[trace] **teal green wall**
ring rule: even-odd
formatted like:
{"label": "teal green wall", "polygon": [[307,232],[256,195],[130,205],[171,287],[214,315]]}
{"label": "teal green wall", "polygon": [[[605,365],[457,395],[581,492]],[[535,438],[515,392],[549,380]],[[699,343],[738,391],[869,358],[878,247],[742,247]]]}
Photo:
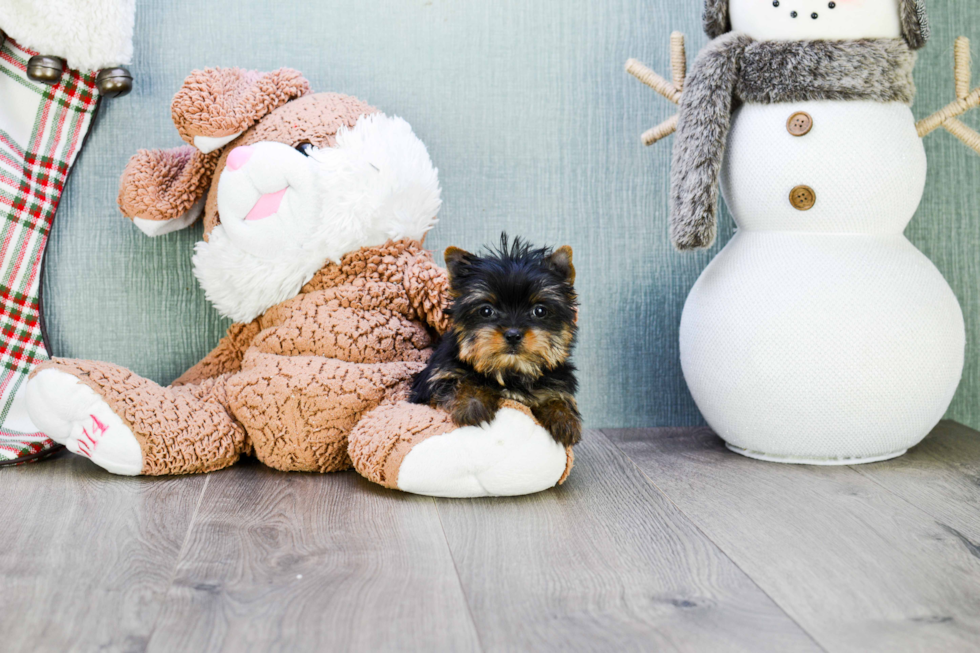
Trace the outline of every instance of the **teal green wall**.
{"label": "teal green wall", "polygon": [[[207,352],[227,326],[206,303],[191,272],[190,257],[201,228],[150,240],[120,216],[115,204],[118,177],[128,157],[139,148],[181,144],[169,119],[169,100],[193,67],[235,65],[263,69],[289,65],[305,73],[316,90],[348,92],[409,120],[426,143],[441,174],[445,202],[441,222],[426,243],[438,252],[450,244],[473,248],[495,239],[504,229],[542,243],[573,245],[583,306],[581,344],[577,356],[583,383],[580,403],[593,426],[686,425],[701,421],[686,389],[678,362],[677,327],[685,295],[715,251],[680,255],[667,242],[668,143],[643,149],[638,134],[670,115],[673,107],[622,72],[625,60],[633,55],[665,74],[669,69],[669,32],[686,31],[692,55],[705,41],[699,26],[699,3],[692,0],[285,0],[264,2],[151,0],[138,2],[134,94],[106,103],[71,179],[52,234],[43,289],[51,346],[56,355],[111,360],[161,382],[170,381]],[[980,329],[980,158],[944,132],[927,139],[931,167],[927,193],[908,235],[941,269],[963,304],[969,335],[966,372],[949,416],[980,427],[978,344]],[[919,117],[953,99],[952,44],[958,34],[976,37],[980,52],[980,5],[974,0],[949,0],[933,4],[934,39],[918,64]],[[725,215],[720,242],[731,237],[731,220]],[[966,120],[980,126],[980,115]]]}

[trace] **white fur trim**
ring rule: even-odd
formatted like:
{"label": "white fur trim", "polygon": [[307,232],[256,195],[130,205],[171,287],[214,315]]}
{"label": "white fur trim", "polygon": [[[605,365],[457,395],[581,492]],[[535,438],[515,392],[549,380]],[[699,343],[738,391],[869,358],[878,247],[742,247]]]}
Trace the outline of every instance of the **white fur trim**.
{"label": "white fur trim", "polygon": [[206,198],[202,198],[191,207],[188,212],[181,216],[170,220],[153,220],[137,217],[133,218],[133,224],[149,237],[155,237],[181,230],[190,226],[197,221],[204,209]]}
{"label": "white fur trim", "polygon": [[16,0],[3,0],[0,4],[0,27],[22,46],[45,55],[57,56],[66,59],[69,67],[84,73],[131,62],[133,49],[133,32],[135,16],[135,0]]}
{"label": "white fur trim", "polygon": [[52,439],[64,445],[72,452],[88,457],[96,464],[114,474],[133,476],[140,474],[143,466],[142,453],[138,442],[130,430],[97,393],[71,375],[55,369],[45,369],[28,382],[26,401],[29,414],[39,429]]}
{"label": "white fur trim", "polygon": [[193,140],[194,144],[202,153],[207,154],[212,152],[224,146],[240,136],[242,132],[238,132],[230,135],[217,137],[199,136],[195,136]]}
{"label": "white fur trim", "polygon": [[415,447],[406,455],[399,469],[398,488],[406,492],[432,496],[463,498],[494,496],[517,496],[539,492],[555,486],[566,469],[567,451],[527,414],[513,409],[505,408],[499,411],[491,424],[474,427],[463,427],[449,433],[429,438]]}
{"label": "white fur trim", "polygon": [[[401,239],[421,239],[436,222],[441,202],[438,175],[423,144],[403,119],[376,114],[362,117],[353,128],[339,131],[336,147],[320,150],[308,157],[281,143],[258,142],[249,160],[239,170],[224,169],[218,182],[218,209],[222,223],[210,233],[209,242],[198,243],[193,260],[195,273],[208,298],[222,314],[240,322],[249,322],[272,306],[295,296],[303,285],[327,262],[337,262],[347,253]],[[278,212],[261,220],[245,221],[245,217],[261,195],[287,188]]]}

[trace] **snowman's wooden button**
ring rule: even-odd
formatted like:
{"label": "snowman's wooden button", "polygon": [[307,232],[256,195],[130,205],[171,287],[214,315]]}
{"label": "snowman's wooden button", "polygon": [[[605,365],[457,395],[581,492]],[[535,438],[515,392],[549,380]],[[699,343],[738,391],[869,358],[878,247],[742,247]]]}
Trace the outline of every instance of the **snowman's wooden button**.
{"label": "snowman's wooden button", "polygon": [[802,137],[809,133],[813,126],[813,119],[807,112],[796,112],[787,120],[787,128],[790,134],[797,137]]}
{"label": "snowman's wooden button", "polygon": [[811,188],[805,185],[801,185],[794,188],[790,194],[790,201],[794,208],[801,211],[806,211],[810,209],[815,205],[816,199],[815,191]]}

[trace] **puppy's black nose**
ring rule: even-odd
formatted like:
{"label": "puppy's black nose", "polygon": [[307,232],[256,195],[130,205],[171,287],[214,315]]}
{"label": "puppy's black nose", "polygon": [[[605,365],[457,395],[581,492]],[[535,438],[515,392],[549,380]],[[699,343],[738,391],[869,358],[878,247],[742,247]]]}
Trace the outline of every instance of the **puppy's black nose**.
{"label": "puppy's black nose", "polygon": [[513,345],[519,343],[523,339],[523,334],[520,330],[516,329],[509,329],[504,332],[504,337],[507,343]]}

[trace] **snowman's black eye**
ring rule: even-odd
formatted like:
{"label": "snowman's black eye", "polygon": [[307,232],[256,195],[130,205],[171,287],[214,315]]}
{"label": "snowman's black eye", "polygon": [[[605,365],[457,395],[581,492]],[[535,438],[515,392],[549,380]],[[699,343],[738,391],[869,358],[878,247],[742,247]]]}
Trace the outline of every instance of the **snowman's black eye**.
{"label": "snowman's black eye", "polygon": [[304,141],[295,146],[295,149],[305,156],[310,156],[310,154],[318,149],[311,143],[307,141]]}
{"label": "snowman's black eye", "polygon": [[778,8],[780,5],[780,0],[774,0],[773,2],[773,6]]}
{"label": "snowman's black eye", "polygon": [[797,18],[798,16],[798,12],[794,11],[790,14],[792,18]]}
{"label": "snowman's black eye", "polygon": [[815,20],[819,18],[819,15],[815,12],[811,14],[811,18]]}
{"label": "snowman's black eye", "polygon": [[835,9],[836,7],[836,2],[830,2],[828,6],[831,9]]}

